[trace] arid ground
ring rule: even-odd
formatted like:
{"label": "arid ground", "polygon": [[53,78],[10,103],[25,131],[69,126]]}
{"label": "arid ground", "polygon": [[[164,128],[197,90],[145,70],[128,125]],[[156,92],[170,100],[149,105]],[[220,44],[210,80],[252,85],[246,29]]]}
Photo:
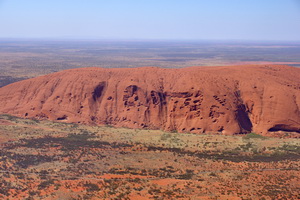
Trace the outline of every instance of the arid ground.
{"label": "arid ground", "polygon": [[91,126],[24,119],[18,118],[8,115],[0,115],[0,199],[7,199],[169,199],[300,199],[300,138],[289,138],[288,133],[282,133],[280,138],[259,136],[253,133],[246,135],[229,136],[213,135],[201,135],[153,130],[148,130],[117,128],[106,126]]}
{"label": "arid ground", "polygon": [[300,44],[296,42],[269,42],[209,41],[77,41],[79,40],[69,41],[21,40],[2,40],[0,42],[0,87],[16,81],[67,69],[87,67],[126,68],[150,66],[168,68],[181,68],[191,66],[216,66],[258,64],[282,64],[300,67]]}

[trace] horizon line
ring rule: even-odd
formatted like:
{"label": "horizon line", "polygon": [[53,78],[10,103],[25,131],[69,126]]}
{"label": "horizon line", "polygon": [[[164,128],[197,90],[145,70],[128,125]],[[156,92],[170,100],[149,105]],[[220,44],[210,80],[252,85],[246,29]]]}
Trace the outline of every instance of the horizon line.
{"label": "horizon line", "polygon": [[181,42],[179,41],[186,42],[206,42],[204,41],[211,42],[300,42],[300,40],[287,40],[277,39],[279,40],[269,39],[191,39],[183,38],[177,39],[155,38],[81,38],[71,37],[73,38],[63,37],[0,37],[0,41],[67,41],[87,41],[85,42],[92,41],[110,41],[110,42],[114,41],[119,42],[119,41],[126,42],[137,42],[141,41],[150,42],[154,41],[167,42],[174,42],[176,41]]}

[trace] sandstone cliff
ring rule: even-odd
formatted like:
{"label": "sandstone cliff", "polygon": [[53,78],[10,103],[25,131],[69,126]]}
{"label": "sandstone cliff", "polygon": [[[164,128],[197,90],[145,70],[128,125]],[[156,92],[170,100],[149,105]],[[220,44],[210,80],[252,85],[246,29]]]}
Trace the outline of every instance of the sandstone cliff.
{"label": "sandstone cliff", "polygon": [[192,132],[196,133],[219,132],[223,134],[231,134],[247,132],[265,133],[269,131],[290,131],[300,133],[300,69],[287,66],[263,66],[203,67],[194,67],[179,69],[166,69],[151,67],[123,69],[86,68],[67,70],[19,82],[0,88],[0,113],[7,113],[22,117],[65,121],[69,122],[95,124],[108,124],[133,128],[142,128],[172,130],[176,130],[180,132]]}

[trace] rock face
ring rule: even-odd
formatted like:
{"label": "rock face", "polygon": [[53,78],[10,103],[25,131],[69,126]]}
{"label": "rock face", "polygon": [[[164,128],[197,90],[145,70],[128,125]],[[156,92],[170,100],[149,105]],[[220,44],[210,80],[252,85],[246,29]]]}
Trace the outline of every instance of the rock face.
{"label": "rock face", "polygon": [[179,69],[166,69],[151,67],[124,69],[85,68],[68,70],[19,82],[0,88],[0,113],[7,113],[21,117],[64,121],[69,122],[93,124],[108,124],[120,127],[159,129],[172,131],[200,133],[217,132],[224,134],[232,134],[250,132],[263,133],[281,131],[300,132],[300,69],[287,66],[267,66],[198,67],[194,67]]}

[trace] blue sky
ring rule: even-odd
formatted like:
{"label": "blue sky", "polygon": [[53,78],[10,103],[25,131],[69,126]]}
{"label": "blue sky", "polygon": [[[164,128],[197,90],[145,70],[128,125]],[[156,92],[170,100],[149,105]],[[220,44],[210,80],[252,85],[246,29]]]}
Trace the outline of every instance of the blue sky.
{"label": "blue sky", "polygon": [[203,40],[207,39],[220,40],[295,40],[300,41],[300,0],[50,0],[0,0],[0,38],[42,38],[85,39],[173,39],[191,40],[198,39]]}

